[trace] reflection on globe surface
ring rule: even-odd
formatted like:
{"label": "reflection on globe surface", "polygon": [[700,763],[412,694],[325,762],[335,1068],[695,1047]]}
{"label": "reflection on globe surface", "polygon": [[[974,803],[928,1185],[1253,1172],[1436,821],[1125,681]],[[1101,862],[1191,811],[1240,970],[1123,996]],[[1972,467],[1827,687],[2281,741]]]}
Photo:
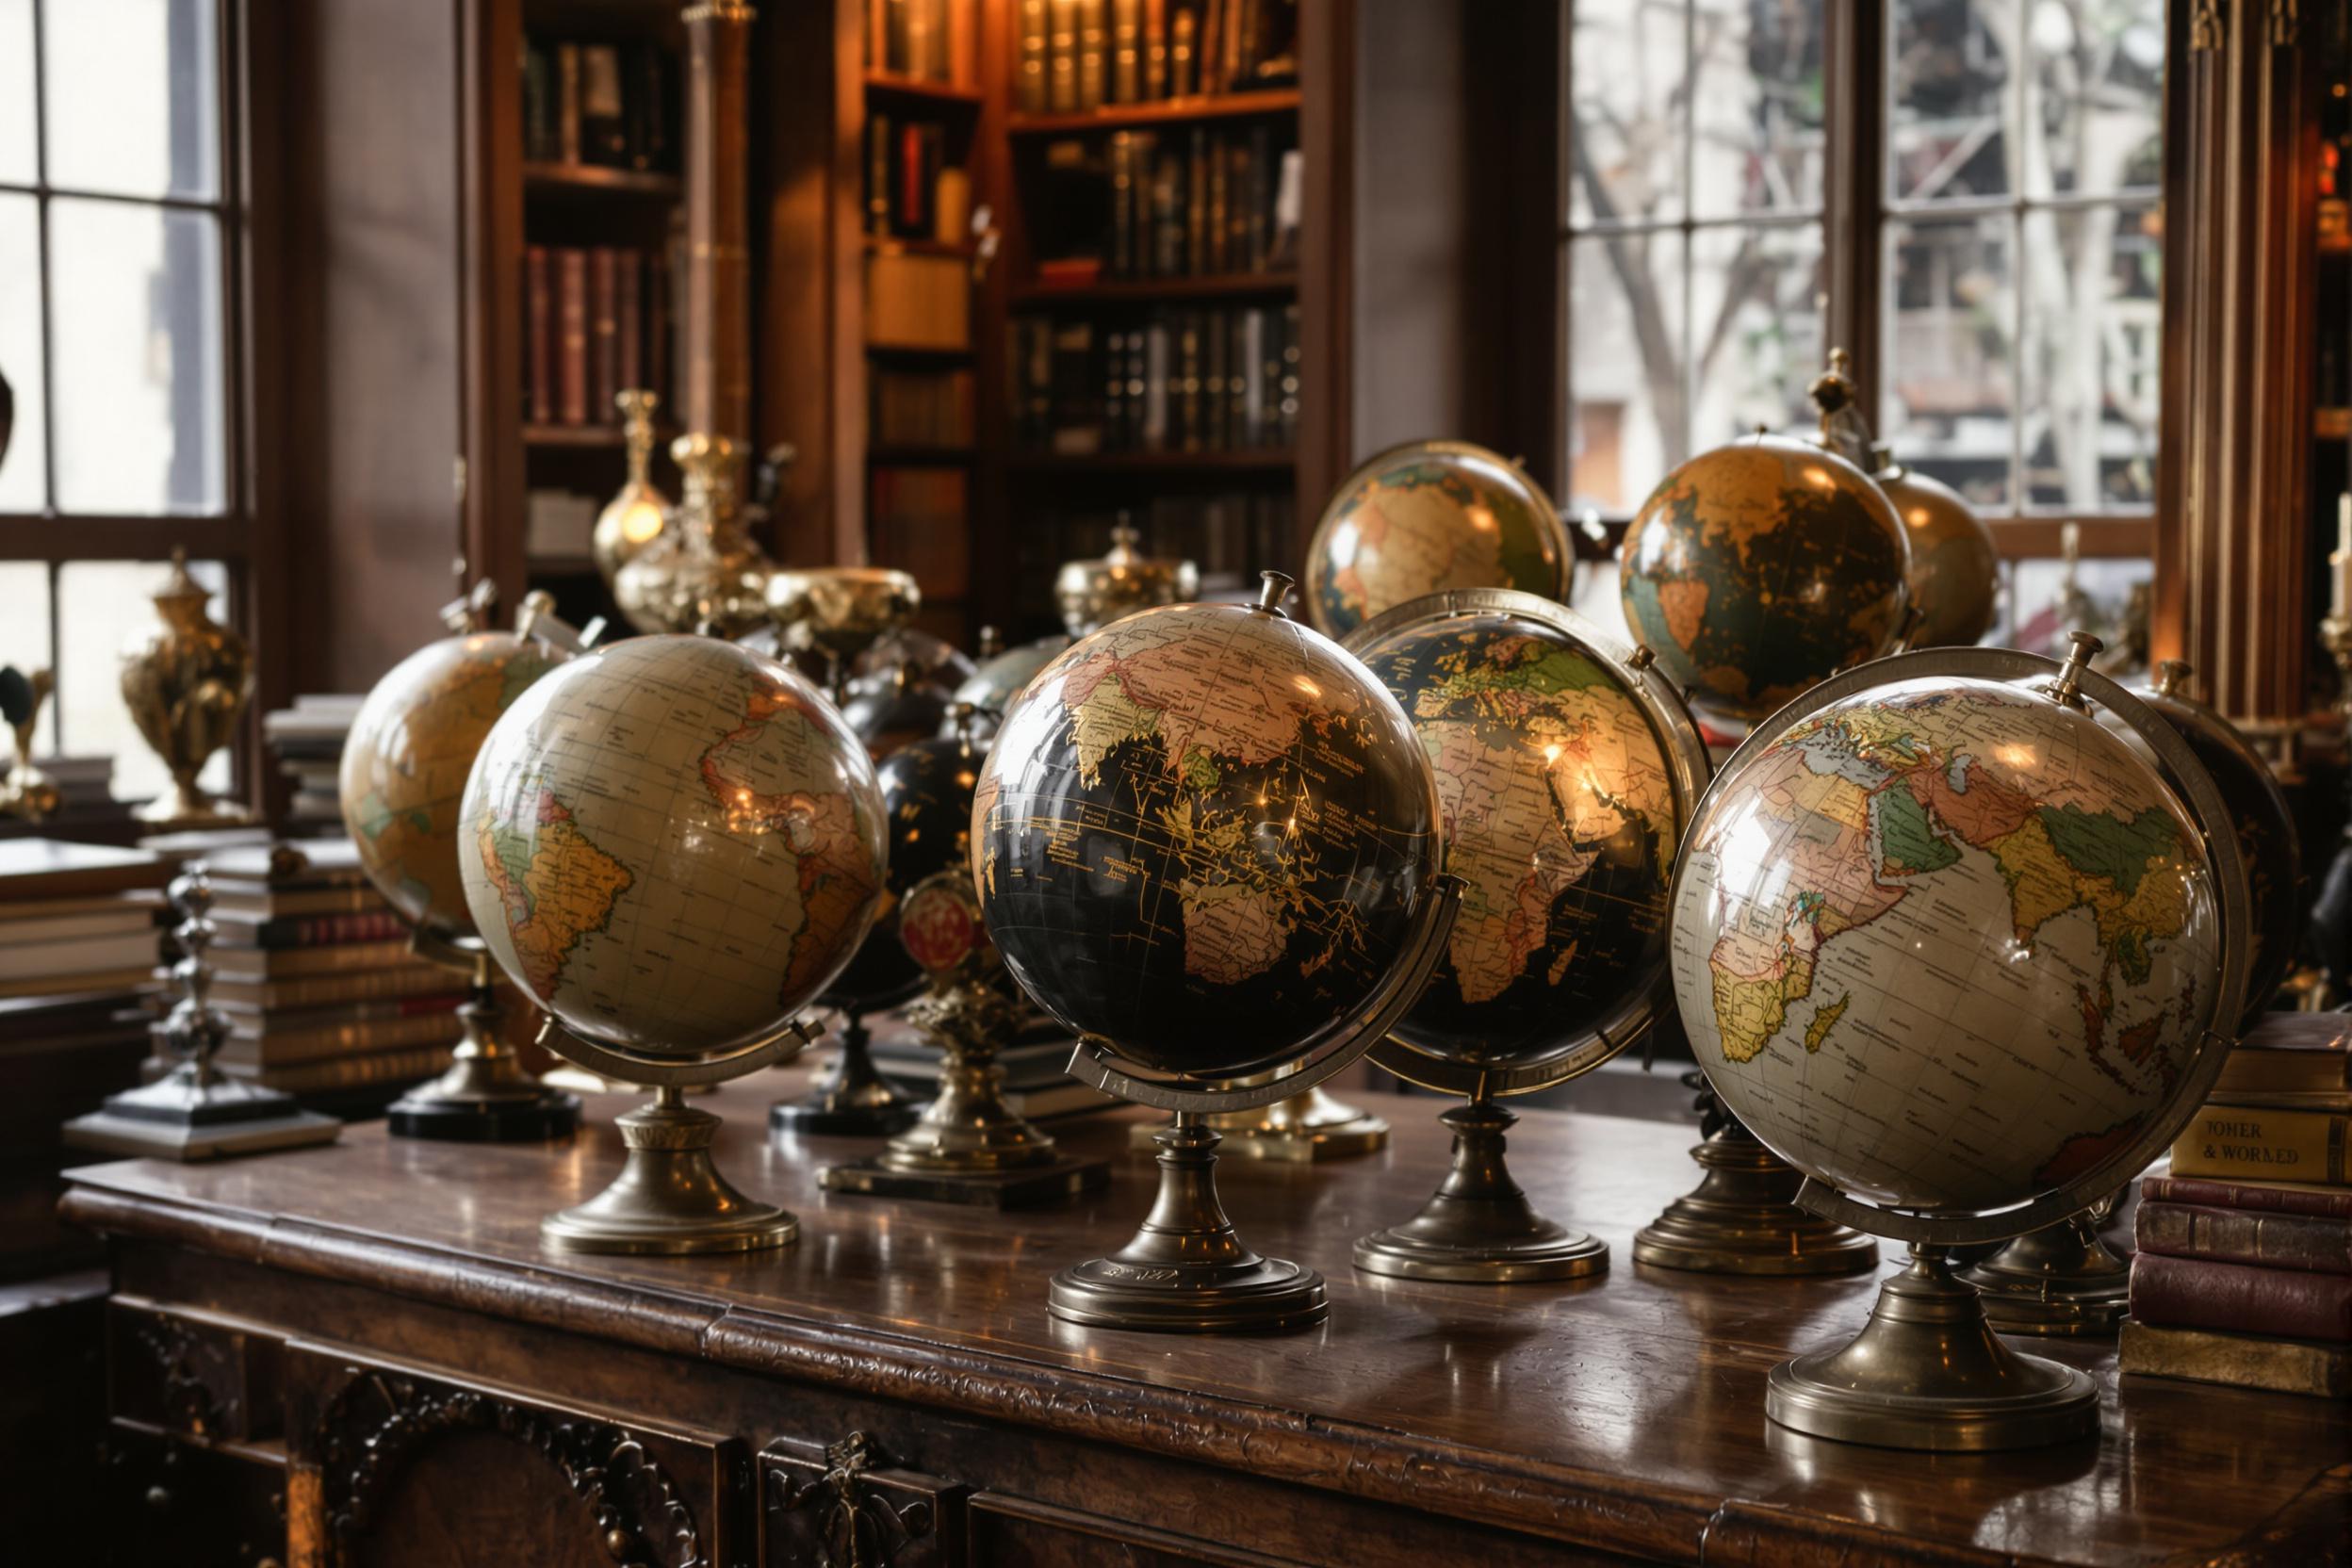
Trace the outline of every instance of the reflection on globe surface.
{"label": "reflection on globe surface", "polygon": [[1326,507],[1309,549],[1304,596],[1314,624],[1338,638],[1391,607],[1448,588],[1506,587],[1564,599],[1572,554],[1566,532],[1550,499],[1524,472],[1500,455],[1463,441],[1428,441],[1399,447],[1372,458],[1345,482]]}
{"label": "reflection on globe surface", "polygon": [[1675,890],[1671,935],[1680,1009],[1695,1055],[1729,1109],[1766,1144],[1799,1168],[1863,1200],[1930,1211],[1977,1213],[2018,1203],[2082,1180],[2122,1152],[2181,1095],[2223,983],[2218,887],[2192,817],[2154,767],[2095,719],[2023,688],[1979,678],[1922,676],[1838,699],[1736,760],[1701,804]]}
{"label": "reflection on globe surface", "polygon": [[353,721],[342,750],[338,783],[343,820],[367,875],[403,918],[445,937],[471,936],[475,930],[459,873],[460,805],[468,772],[491,727],[518,695],[553,666],[554,659],[539,643],[502,631],[481,631],[434,641],[401,661],[371,690]]}
{"label": "reflection on globe surface", "polygon": [[1104,1037],[1140,1064],[1168,1071],[1223,1078],[1281,1064],[1374,992],[1396,964],[1441,870],[1435,788],[1410,725],[1370,672],[1320,634],[1265,609],[1198,603],[1143,611],[1084,637],[1031,681],[1005,717],[984,768],[972,816],[972,860],[987,924],[1010,970],[1034,1000],[1073,1031]]}
{"label": "reflection on globe surface", "polygon": [[[1474,1065],[1496,1067],[1593,1031],[1654,981],[1665,957],[1668,890],[1680,824],[1671,762],[1642,702],[1588,645],[1567,630],[1523,615],[1485,613],[1422,618],[1350,645],[1404,707],[1435,772],[1451,872],[1466,883],[1447,948],[1425,994],[1393,1034],[1429,1054]],[[1594,1066],[1623,1041],[1590,1040]]]}
{"label": "reflection on globe surface", "polygon": [[968,860],[972,805],[981,761],[980,753],[954,738],[934,738],[909,743],[887,757],[877,768],[887,838],[886,885],[877,917],[857,955],[829,988],[827,997],[869,1008],[894,1004],[920,990],[924,977],[898,936],[900,903],[920,881]]}
{"label": "reflection on globe surface", "polygon": [[1858,467],[1811,443],[1760,434],[1696,456],[1671,472],[1644,502],[1626,534],[1621,557],[1621,592],[1625,618],[1636,638],[1655,652],[1660,670],[1698,702],[1742,717],[1760,718],[1827,677],[1882,653],[1898,629],[1906,602],[1909,562],[1903,529],[1884,494]]}
{"label": "reflection on globe surface", "polygon": [[990,735],[1012,700],[1031,679],[1070,644],[1068,637],[1053,636],[1004,651],[981,663],[954,692],[955,700],[972,704],[976,710],[972,720],[974,736],[984,739]]}
{"label": "reflection on globe surface", "polygon": [[814,689],[778,662],[717,639],[670,634],[626,640],[557,668],[516,701],[485,740],[464,793],[460,862],[467,903],[494,957],[546,1009],[588,1039],[655,1056],[686,1057],[747,1043],[774,1030],[824,989],[855,952],[879,905],[884,881],[883,805],[865,750]]}

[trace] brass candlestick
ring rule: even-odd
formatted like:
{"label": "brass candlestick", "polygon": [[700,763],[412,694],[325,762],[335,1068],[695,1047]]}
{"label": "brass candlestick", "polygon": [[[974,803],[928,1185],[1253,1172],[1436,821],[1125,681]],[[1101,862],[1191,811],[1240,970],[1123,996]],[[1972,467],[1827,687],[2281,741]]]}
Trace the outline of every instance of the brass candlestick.
{"label": "brass candlestick", "polygon": [[1637,1263],[1692,1272],[1779,1276],[1835,1275],[1875,1269],[1880,1254],[1874,1238],[1821,1218],[1794,1205],[1804,1179],[1705,1095],[1709,1118],[1720,1121],[1690,1152],[1705,1173],[1695,1190],[1672,1201],[1658,1217],[1637,1233],[1632,1250]]}
{"label": "brass candlestick", "polygon": [[171,770],[172,787],[133,812],[139,821],[162,827],[186,828],[237,825],[251,819],[243,805],[211,798],[196,782],[205,761],[232,739],[254,682],[249,645],[237,632],[212,620],[205,608],[209,593],[188,574],[185,549],[174,548],[170,577],[153,597],[163,627],[124,652],[121,675],[121,692],[137,728]]}
{"label": "brass candlestick", "polygon": [[180,1058],[177,1066],[153,1083],[108,1097],[100,1110],[71,1120],[60,1131],[66,1144],[108,1153],[189,1161],[333,1142],[340,1132],[339,1120],[303,1110],[286,1093],[220,1074],[212,1059],[230,1031],[227,1019],[207,1000],[212,970],[205,956],[216,932],[208,912],[214,896],[204,866],[197,862],[172,881],[168,895],[182,918],[175,929],[182,954],[172,972],[184,990],[159,1031],[170,1049]]}
{"label": "brass candlestick", "polygon": [[55,781],[33,762],[33,747],[41,709],[54,690],[54,673],[44,668],[26,676],[12,666],[0,667],[0,715],[9,726],[14,739],[14,759],[5,775],[0,775],[0,815],[13,815],[34,823],[57,812],[61,803],[61,792]]}
{"label": "brass candlestick", "polygon": [[650,463],[656,441],[654,415],[661,401],[657,394],[645,390],[626,390],[616,393],[615,402],[623,416],[627,445],[628,470],[624,484],[600,512],[592,532],[591,556],[609,589],[614,585],[620,569],[659,538],[670,525],[672,503],[650,481]]}
{"label": "brass candlestick", "polygon": [[613,596],[624,615],[640,632],[708,632],[733,639],[768,620],[766,594],[775,564],[743,534],[738,485],[745,452],[744,444],[725,436],[695,433],[680,436],[670,449],[684,477],[684,495],[671,525],[613,573]]}
{"label": "brass candlestick", "polygon": [[927,878],[908,892],[900,910],[898,939],[931,979],[931,991],[907,1007],[906,1017],[945,1054],[939,1092],[912,1125],[893,1136],[879,1156],[826,1168],[821,1182],[828,1190],[1015,1207],[1072,1196],[1107,1182],[1108,1162],[1073,1160],[1004,1102],[996,1054],[1021,1022],[1024,1009],[1003,990],[1003,964],[986,935],[968,866],[959,865]]}

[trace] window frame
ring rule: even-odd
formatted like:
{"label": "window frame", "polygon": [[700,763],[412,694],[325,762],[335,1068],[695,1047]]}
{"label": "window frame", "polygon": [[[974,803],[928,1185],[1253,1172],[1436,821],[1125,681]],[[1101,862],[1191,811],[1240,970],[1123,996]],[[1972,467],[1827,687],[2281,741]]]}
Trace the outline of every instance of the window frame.
{"label": "window frame", "polygon": [[[164,562],[178,548],[191,560],[220,561],[226,573],[229,620],[254,638],[255,565],[262,525],[256,492],[254,367],[261,354],[253,335],[251,279],[254,263],[253,172],[248,138],[253,98],[246,47],[249,0],[205,0],[214,51],[213,133],[216,139],[216,189],[210,197],[133,196],[54,184],[49,177],[48,79],[44,32],[48,8],[60,0],[31,0],[31,27],[35,172],[29,184],[0,179],[0,195],[34,198],[40,259],[41,373],[36,388],[19,388],[19,399],[41,399],[44,469],[42,505],[35,511],[0,511],[0,563],[46,564],[51,668],[62,654],[58,601],[61,567],[86,562]],[[71,511],[57,505],[55,326],[52,288],[52,200],[59,197],[148,209],[210,214],[218,225],[221,502],[216,510],[135,514]],[[233,751],[234,792],[255,793],[258,714],[251,710]],[[56,747],[63,737],[62,689],[42,717],[46,744]]]}
{"label": "window frame", "polygon": [[[1888,192],[1890,20],[1884,0],[1824,0],[1823,125],[1825,155],[1820,226],[1826,307],[1822,319],[1826,346],[1845,348],[1873,429],[1881,423],[1878,381],[1892,226],[1920,217],[1975,217],[1982,209],[2021,223],[2023,214],[2104,206],[2151,205],[2162,214],[2175,211],[2174,84],[2183,67],[2167,3],[2165,81],[2161,108],[2165,149],[2164,180],[2153,193],[2106,193],[2085,197],[2017,191],[1983,202],[1921,208],[1891,201]],[[2003,561],[2059,559],[2069,524],[2082,559],[2151,559],[2177,484],[2178,460],[2166,461],[2162,440],[2173,424],[2160,416],[2154,494],[2146,509],[2034,508],[2017,494],[1999,511],[1978,506]],[[1560,148],[1555,220],[1544,237],[1559,280],[1561,335],[1551,429],[1552,469],[1564,494],[1572,466],[1569,431],[1574,400],[1576,349],[1569,290],[1571,242],[1612,231],[1610,227],[1571,221],[1572,155],[1567,97],[1573,78],[1576,0],[1561,0],[1557,8],[1558,55],[1553,122]],[[1687,207],[1680,218],[1655,230],[1680,233],[1687,247],[1696,226]],[[2179,239],[2168,221],[2163,242],[2165,277],[2171,277]],[[1621,541],[1631,515],[1604,515],[1611,547]],[[1737,217],[1735,222],[1788,222],[1769,212]],[[2017,410],[2012,409],[2012,445],[2017,440]]]}

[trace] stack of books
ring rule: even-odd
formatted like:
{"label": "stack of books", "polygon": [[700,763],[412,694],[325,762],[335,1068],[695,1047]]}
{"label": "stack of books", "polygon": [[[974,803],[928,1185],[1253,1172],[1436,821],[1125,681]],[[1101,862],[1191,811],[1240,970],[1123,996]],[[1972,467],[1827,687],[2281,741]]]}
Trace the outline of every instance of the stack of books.
{"label": "stack of books", "polygon": [[2131,1282],[2131,1319],[2122,1330],[2122,1371],[2337,1397],[2352,1396],[2352,1015],[2272,1013],[2233,1050],[2207,1103],[2172,1149],[2170,1170],[2143,1180]]}
{"label": "stack of books", "polygon": [[1120,131],[1110,136],[1054,140],[1044,149],[1044,198],[1035,237],[1039,286],[1086,287],[1106,275],[1121,278],[1236,277],[1272,274],[1297,267],[1303,168],[1298,149],[1271,125],[1221,131],[1198,125],[1187,132]]}
{"label": "stack of books", "polygon": [[352,721],[365,699],[364,694],[324,694],[297,695],[293,708],[267,712],[262,725],[265,743],[280,769],[294,786],[287,819],[294,824],[340,826],[339,780],[340,756]]}
{"label": "stack of books", "polygon": [[111,823],[120,817],[120,808],[111,792],[112,757],[58,757],[37,759],[36,766],[57,785],[59,795],[58,809],[44,821],[48,827],[70,832],[75,825],[102,818]]}
{"label": "stack of books", "polygon": [[370,1098],[439,1073],[462,1033],[463,977],[412,954],[406,925],[366,879],[349,839],[227,850],[206,859],[214,894],[211,999],[230,1022],[230,1033],[215,1059],[224,1072],[306,1098]]}

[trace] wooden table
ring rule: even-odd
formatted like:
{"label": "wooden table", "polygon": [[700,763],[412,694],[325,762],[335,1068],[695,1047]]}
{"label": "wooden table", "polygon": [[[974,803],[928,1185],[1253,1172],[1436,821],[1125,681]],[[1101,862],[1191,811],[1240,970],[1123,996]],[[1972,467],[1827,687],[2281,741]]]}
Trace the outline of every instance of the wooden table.
{"label": "wooden table", "polygon": [[[1492,1564],[1634,1560],[1703,1564],[2340,1563],[2351,1550],[2352,1418],[2327,1401],[2115,1376],[2112,1345],[2035,1346],[2099,1376],[2104,1416],[2098,1443],[1995,1456],[1927,1456],[1837,1445],[1771,1428],[1761,1411],[1767,1368],[1860,1324],[1876,1281],[1742,1281],[1635,1266],[1630,1233],[1696,1179],[1685,1131],[1635,1121],[1532,1111],[1512,1138],[1515,1171],[1545,1212],[1596,1232],[1611,1245],[1610,1274],[1576,1284],[1461,1288],[1354,1274],[1351,1240],[1415,1207],[1441,1176],[1447,1144],[1429,1100],[1394,1102],[1395,1142],[1378,1157],[1317,1168],[1226,1161],[1224,1199],[1250,1243],[1319,1267],[1331,1283],[1329,1323],[1287,1337],[1216,1339],[1078,1330],[1048,1317],[1043,1290],[1054,1268],[1120,1243],[1149,1207],[1152,1168],[1126,1150],[1128,1112],[1062,1128],[1069,1145],[1116,1160],[1109,1189],[1070,1208],[1013,1215],[823,1194],[817,1168],[867,1150],[848,1139],[772,1150],[762,1135],[764,1103],[798,1090],[797,1072],[772,1072],[704,1101],[727,1116],[719,1158],[738,1184],[800,1212],[802,1239],[782,1252],[683,1261],[555,1256],[538,1246],[539,1217],[598,1188],[617,1165],[616,1099],[591,1102],[588,1131],[567,1147],[482,1148],[403,1141],[354,1127],[339,1146],[191,1168],[128,1161],[76,1171],[64,1211],[112,1236],[115,1468],[145,1504],[115,1519],[169,1523],[170,1560],[253,1561],[272,1554],[268,1496],[283,1491],[294,1562],[1147,1563]],[[846,1500],[882,1535],[855,1559],[822,1544],[830,1509]],[[824,1449],[856,1432],[868,1439],[863,1475]]]}

